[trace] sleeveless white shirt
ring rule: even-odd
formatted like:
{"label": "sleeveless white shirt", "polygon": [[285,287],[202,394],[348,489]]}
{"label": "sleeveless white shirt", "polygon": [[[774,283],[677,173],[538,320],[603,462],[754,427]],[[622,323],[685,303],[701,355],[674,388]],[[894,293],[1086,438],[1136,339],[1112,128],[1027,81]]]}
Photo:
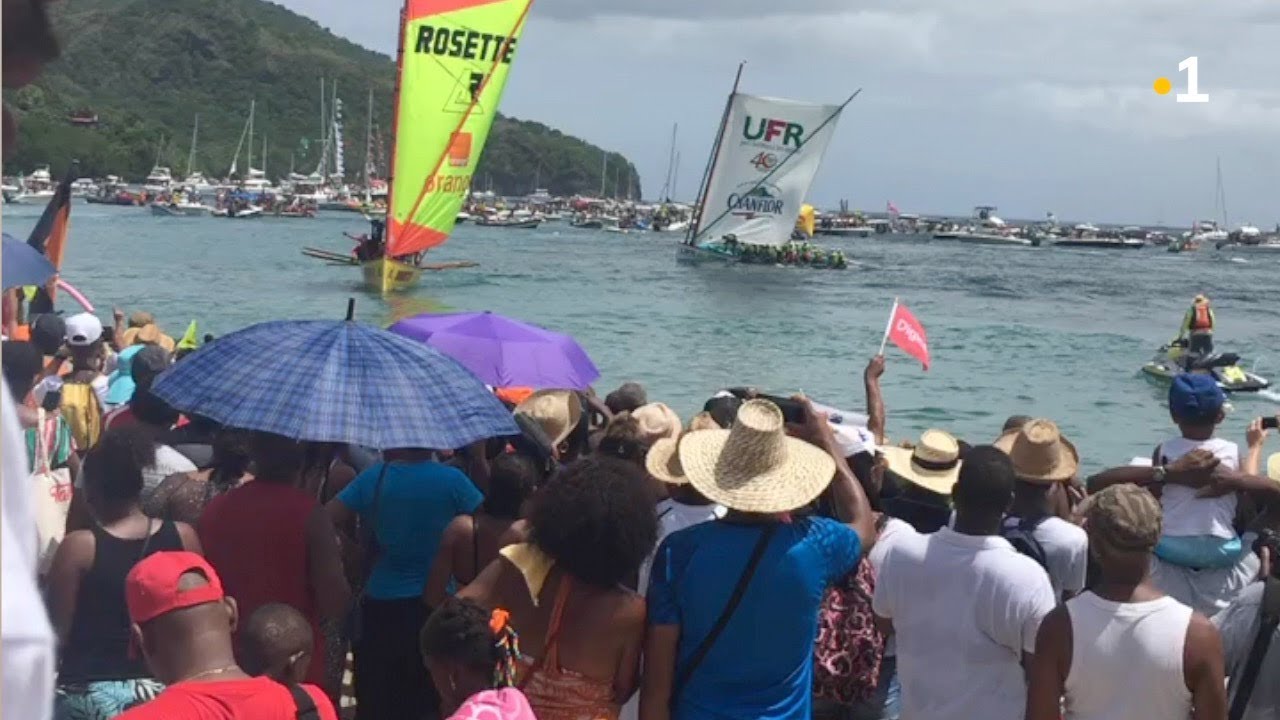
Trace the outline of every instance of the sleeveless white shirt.
{"label": "sleeveless white shirt", "polygon": [[1071,663],[1065,686],[1067,720],[1188,720],[1191,714],[1191,694],[1185,683],[1183,656],[1192,610],[1170,597],[1142,603],[1115,603],[1087,591],[1066,602],[1072,630],[1073,646]]}

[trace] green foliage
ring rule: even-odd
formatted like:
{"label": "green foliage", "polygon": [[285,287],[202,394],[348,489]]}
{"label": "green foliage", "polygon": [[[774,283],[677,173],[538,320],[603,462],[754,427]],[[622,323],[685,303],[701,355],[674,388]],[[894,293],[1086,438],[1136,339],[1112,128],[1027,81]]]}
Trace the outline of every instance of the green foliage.
{"label": "green foliage", "polygon": [[[254,166],[261,167],[263,133],[268,140],[266,168],[271,178],[285,174],[292,167],[303,174],[316,168],[320,151],[319,77],[336,83],[344,105],[345,159],[350,179],[356,180],[363,165],[368,92],[373,91],[373,121],[389,156],[395,68],[392,60],[336,36],[313,21],[264,0],[78,0],[50,5],[64,52],[34,86],[3,95],[20,122],[18,149],[5,165],[5,173],[27,172],[46,162],[59,176],[74,158],[85,176],[119,175],[139,181],[157,162],[185,175],[193,121],[199,114],[199,139],[194,169],[217,178],[227,174],[247,116],[250,99],[256,100]],[[476,188],[521,195],[543,186],[555,194],[599,193],[603,150],[537,123],[499,117],[476,174]],[[624,194],[630,182],[638,198],[639,176],[622,155],[609,154],[605,194]],[[99,116],[98,127],[72,126],[67,117],[82,110]],[[395,18],[388,18],[388,32],[393,32]]]}

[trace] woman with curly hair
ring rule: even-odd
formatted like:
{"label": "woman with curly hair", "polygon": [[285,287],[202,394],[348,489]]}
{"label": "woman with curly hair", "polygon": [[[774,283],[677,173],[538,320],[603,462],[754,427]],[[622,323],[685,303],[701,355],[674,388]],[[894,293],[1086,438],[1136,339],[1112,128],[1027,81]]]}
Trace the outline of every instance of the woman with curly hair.
{"label": "woman with curly hair", "polygon": [[510,610],[510,624],[520,635],[524,653],[519,660],[518,680],[540,720],[610,720],[617,718],[622,704],[636,691],[645,617],[645,600],[620,584],[635,573],[656,541],[656,519],[644,472],[633,463],[606,458],[589,458],[567,465],[536,495],[530,515],[530,542],[508,546],[458,597]]}
{"label": "woman with curly hair", "polygon": [[85,459],[84,487],[93,520],[92,528],[68,533],[55,554],[48,578],[49,612],[58,637],[60,663],[54,720],[95,720],[109,718],[153,698],[163,687],[152,678],[142,658],[130,652],[130,621],[125,602],[125,576],[142,559],[157,552],[184,550],[201,553],[201,547],[194,528],[184,523],[151,519],[141,509],[144,469],[155,463],[156,445],[150,430],[136,424],[106,431]]}
{"label": "woman with curly hair", "polygon": [[499,609],[490,611],[471,601],[448,599],[434,612],[422,629],[419,640],[424,663],[441,698],[441,711],[450,720],[474,720],[481,717],[499,720],[536,720],[525,694],[513,686],[519,647],[517,635],[509,623],[509,613]]}

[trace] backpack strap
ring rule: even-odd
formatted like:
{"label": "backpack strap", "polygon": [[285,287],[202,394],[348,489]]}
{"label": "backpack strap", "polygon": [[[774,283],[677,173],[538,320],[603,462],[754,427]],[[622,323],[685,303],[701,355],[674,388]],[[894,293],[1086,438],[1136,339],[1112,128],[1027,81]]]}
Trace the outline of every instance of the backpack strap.
{"label": "backpack strap", "polygon": [[772,523],[763,529],[750,557],[723,611],[707,635],[697,647],[686,664],[676,676],[671,695],[671,702],[673,706],[697,668],[701,665],[724,630],[741,602],[770,542],[778,527],[778,523]]}
{"label": "backpack strap", "polygon": [[293,697],[296,709],[296,720],[320,720],[320,713],[313,699],[310,695],[302,686],[295,683],[290,683],[285,686]]}
{"label": "backpack strap", "polygon": [[1228,720],[1241,720],[1244,715],[1273,636],[1280,623],[1280,579],[1268,577],[1265,582],[1262,602],[1260,608],[1260,626],[1241,675],[1236,694],[1230,706]]}

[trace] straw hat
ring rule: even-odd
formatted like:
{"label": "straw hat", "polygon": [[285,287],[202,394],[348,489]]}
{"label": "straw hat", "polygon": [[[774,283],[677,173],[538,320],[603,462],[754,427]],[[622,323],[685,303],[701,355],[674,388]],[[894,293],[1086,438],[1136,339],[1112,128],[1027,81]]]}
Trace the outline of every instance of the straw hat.
{"label": "straw hat", "polygon": [[955,437],[942,430],[931,429],[924,432],[913,449],[897,447],[884,447],[880,450],[886,458],[890,471],[908,481],[923,488],[942,495],[949,495],[958,478],[961,464],[959,443]]}
{"label": "straw hat", "polygon": [[1018,479],[1027,482],[1038,484],[1051,484],[1069,480],[1077,474],[1079,463],[1078,453],[1074,445],[1063,437],[1057,425],[1050,420],[1036,419],[1028,422],[1020,430],[1002,435],[993,445],[1010,456]]}
{"label": "straw hat", "polygon": [[1275,453],[1268,458],[1267,465],[1267,473],[1270,478],[1279,482],[1280,482],[1280,453]]}
{"label": "straw hat", "polygon": [[533,393],[516,407],[515,413],[525,415],[537,422],[554,446],[558,446],[566,440],[580,421],[582,416],[582,408],[581,401],[576,392],[565,390],[541,390]]}
{"label": "straw hat", "polygon": [[637,422],[639,432],[646,444],[651,444],[660,439],[674,439],[680,436],[682,429],[682,424],[678,415],[668,406],[662,403],[649,403],[638,408],[630,413],[631,417]]}
{"label": "straw hat", "polygon": [[679,456],[679,445],[688,434],[708,430],[717,430],[721,429],[709,412],[696,415],[690,422],[688,429],[677,438],[662,438],[653,443],[646,456],[646,468],[651,476],[665,483],[673,485],[685,485],[689,483]]}
{"label": "straw hat", "polygon": [[781,513],[803,507],[819,496],[832,480],[835,472],[835,462],[825,451],[785,435],[783,415],[775,404],[761,400],[751,400],[742,404],[732,429],[693,432],[681,437],[678,450],[679,459],[689,483],[708,499],[734,510],[757,513]]}

